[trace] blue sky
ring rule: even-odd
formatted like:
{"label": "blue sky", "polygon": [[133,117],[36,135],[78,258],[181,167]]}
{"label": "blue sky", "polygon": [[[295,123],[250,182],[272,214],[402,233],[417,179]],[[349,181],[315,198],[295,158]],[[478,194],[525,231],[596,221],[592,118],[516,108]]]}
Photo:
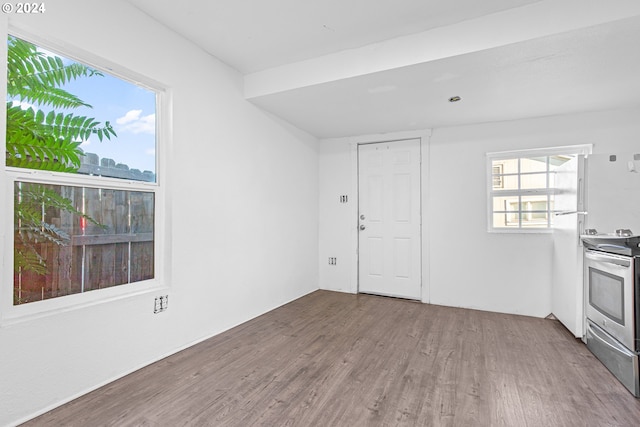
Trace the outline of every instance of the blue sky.
{"label": "blue sky", "polygon": [[[71,111],[75,115],[91,117],[102,123],[110,121],[118,136],[100,141],[97,136],[92,136],[81,144],[81,148],[88,153],[95,153],[101,158],[111,158],[117,163],[127,164],[132,169],[146,170],[156,172],[156,163],[155,150],[156,146],[155,123],[156,93],[111,75],[106,72],[100,71],[104,76],[83,77],[68,83],[62,88],[77,96],[93,108],[82,107]],[[74,62],[58,54],[66,64]],[[49,50],[39,49],[47,55],[54,55]],[[44,112],[50,111],[50,107],[43,107]],[[55,112],[68,112],[62,110]],[[22,108],[28,108],[27,104]]]}
{"label": "blue sky", "polygon": [[76,80],[65,85],[64,89],[78,96],[85,102],[93,106],[93,108],[81,108],[74,110],[74,114],[92,117],[103,123],[109,121],[117,132],[117,137],[110,140],[104,139],[101,143],[95,135],[81,145],[84,151],[98,154],[102,158],[112,158],[117,163],[123,163],[133,168],[155,172],[155,93],[146,89],[104,73],[104,77],[98,76]]}

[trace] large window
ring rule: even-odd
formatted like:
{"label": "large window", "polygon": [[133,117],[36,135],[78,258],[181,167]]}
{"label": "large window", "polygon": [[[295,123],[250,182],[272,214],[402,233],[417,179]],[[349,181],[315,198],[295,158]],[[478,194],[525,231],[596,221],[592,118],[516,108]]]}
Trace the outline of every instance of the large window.
{"label": "large window", "polygon": [[100,70],[13,36],[8,36],[7,83],[6,172],[13,185],[13,305],[17,306],[95,290],[152,281],[156,275],[156,231],[158,198],[156,108],[159,91]]}
{"label": "large window", "polygon": [[513,230],[517,231],[551,229],[554,223],[554,209],[557,190],[557,182],[556,175],[559,171],[567,169],[567,173],[577,173],[577,169],[573,168],[570,163],[580,154],[586,154],[587,147],[583,146],[550,149],[495,153],[489,153],[487,157],[489,182],[489,231],[506,231]]}

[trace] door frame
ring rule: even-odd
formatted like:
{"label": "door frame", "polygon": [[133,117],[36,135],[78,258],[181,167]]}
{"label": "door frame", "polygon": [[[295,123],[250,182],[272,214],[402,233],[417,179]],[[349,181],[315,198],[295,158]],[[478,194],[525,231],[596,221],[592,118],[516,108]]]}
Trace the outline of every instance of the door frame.
{"label": "door frame", "polygon": [[354,199],[356,202],[350,204],[351,253],[352,257],[350,261],[352,267],[351,272],[350,282],[353,293],[359,293],[359,263],[358,246],[359,242],[358,225],[358,202],[359,197],[358,176],[358,145],[365,144],[391,142],[412,139],[420,139],[421,163],[421,195],[420,199],[421,207],[421,297],[420,301],[424,303],[430,303],[430,271],[429,266],[430,254],[429,247],[430,213],[431,207],[429,203],[430,163],[430,139],[433,131],[428,130],[399,132],[353,137],[350,141],[351,175],[351,194],[355,195]]}

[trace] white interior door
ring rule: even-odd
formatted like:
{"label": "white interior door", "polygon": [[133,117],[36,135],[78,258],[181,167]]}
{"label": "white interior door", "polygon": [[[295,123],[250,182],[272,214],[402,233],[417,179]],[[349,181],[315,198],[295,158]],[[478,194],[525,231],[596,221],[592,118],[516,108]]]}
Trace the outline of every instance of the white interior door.
{"label": "white interior door", "polygon": [[421,299],[421,258],[420,139],[358,145],[359,241],[359,292],[415,299]]}
{"label": "white interior door", "polygon": [[584,229],[584,156],[580,155],[559,167],[556,172],[556,184],[557,192],[554,199],[556,215],[554,219],[552,289],[552,313],[561,322],[577,337],[582,337],[584,332],[583,309],[583,250],[579,237]]}

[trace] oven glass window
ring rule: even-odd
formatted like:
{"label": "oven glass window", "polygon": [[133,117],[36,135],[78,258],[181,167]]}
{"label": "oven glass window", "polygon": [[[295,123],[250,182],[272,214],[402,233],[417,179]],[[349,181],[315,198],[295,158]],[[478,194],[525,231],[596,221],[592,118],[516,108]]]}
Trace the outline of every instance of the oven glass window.
{"label": "oven glass window", "polygon": [[589,301],[590,305],[612,320],[624,326],[624,278],[602,271],[589,267]]}

